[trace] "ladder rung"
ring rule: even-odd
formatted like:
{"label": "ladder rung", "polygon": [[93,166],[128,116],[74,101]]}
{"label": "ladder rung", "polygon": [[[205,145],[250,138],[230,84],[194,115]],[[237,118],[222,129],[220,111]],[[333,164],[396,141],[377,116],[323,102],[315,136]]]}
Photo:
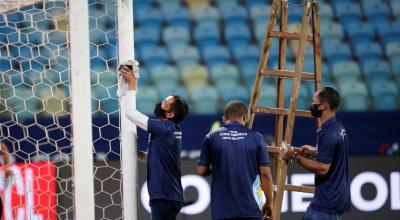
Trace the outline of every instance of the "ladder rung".
{"label": "ladder rung", "polygon": [[[262,69],[261,72],[262,75],[274,76],[276,77],[289,78],[293,78],[295,77],[295,73],[294,71],[280,70],[266,69]],[[301,77],[302,79],[313,80],[315,79],[315,74],[313,73],[303,72]]]}
{"label": "ladder rung", "polygon": [[[260,113],[276,115],[288,115],[290,110],[289,109],[273,108],[257,107],[254,109],[252,109],[252,112],[255,113]],[[310,111],[298,110],[296,112],[296,116],[303,117],[312,117],[311,113]]]}
{"label": "ladder rung", "polygon": [[[285,38],[295,40],[295,39],[299,40],[300,39],[302,35],[300,33],[296,33],[284,32],[272,31],[270,34],[271,37]],[[306,40],[312,42],[313,40],[313,36],[309,34],[307,34],[307,36]]]}
{"label": "ladder rung", "polygon": [[[280,147],[274,146],[267,146],[267,149],[269,153],[278,154],[280,153]],[[308,150],[314,155],[315,155],[317,151],[315,150],[317,149],[312,149],[314,150]],[[295,147],[293,147],[293,150],[298,152],[298,150],[299,152],[301,148]]]}
{"label": "ladder rung", "polygon": [[284,190],[291,191],[300,192],[309,193],[313,193],[315,192],[315,188],[313,187],[305,186],[289,185],[289,184],[284,186]]}

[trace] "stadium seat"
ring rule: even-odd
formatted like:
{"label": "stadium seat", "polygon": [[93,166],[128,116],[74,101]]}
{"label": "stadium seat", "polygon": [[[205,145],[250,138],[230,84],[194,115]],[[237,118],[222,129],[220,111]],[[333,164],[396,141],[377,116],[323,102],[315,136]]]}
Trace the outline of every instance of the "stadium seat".
{"label": "stadium seat", "polygon": [[343,25],[344,23],[351,22],[360,21],[362,17],[362,13],[360,5],[356,2],[343,2],[334,5],[335,13],[337,17]]}
{"label": "stadium seat", "polygon": [[397,107],[397,102],[398,96],[399,94],[395,83],[391,81],[375,81],[371,82],[370,87],[371,94],[373,98],[373,108],[376,110],[395,110]]}
{"label": "stadium seat", "polygon": [[291,24],[300,24],[302,21],[302,17],[304,8],[302,7],[291,7],[289,11],[288,9],[288,23]]}
{"label": "stadium seat", "polygon": [[228,45],[232,48],[243,45],[247,45],[249,43],[251,39],[251,35],[250,30],[247,25],[240,24],[238,25],[234,25],[230,24],[232,25],[226,25],[224,29],[224,35],[225,39],[228,43]]}
{"label": "stadium seat", "polygon": [[106,60],[116,59],[117,57],[117,48],[113,46],[110,44],[106,44],[98,46],[99,56]]}
{"label": "stadium seat", "polygon": [[141,26],[142,27],[135,28],[135,32],[134,36],[135,44],[139,50],[143,50],[145,48],[157,46],[160,42],[161,34],[159,29],[153,27],[149,27]]}
{"label": "stadium seat", "polygon": [[233,56],[236,62],[240,65],[246,64],[249,63],[251,64],[258,63],[260,55],[260,51],[258,47],[255,45],[247,44],[249,45],[244,45],[238,46],[233,48]]}
{"label": "stadium seat", "polygon": [[216,46],[220,44],[221,38],[219,26],[215,23],[211,22],[213,23],[201,23],[196,26],[194,30],[194,37],[201,52],[203,53],[203,49],[209,46]]}
{"label": "stadium seat", "polygon": [[385,54],[389,59],[393,57],[400,57],[400,40],[397,42],[392,42],[387,44],[385,50]]}
{"label": "stadium seat", "polygon": [[211,6],[209,7],[197,8],[195,12],[194,13],[194,18],[195,20],[198,24],[204,22],[214,22],[218,23],[220,19],[221,16],[217,8]]}
{"label": "stadium seat", "polygon": [[219,9],[222,10],[223,8],[230,7],[238,6],[239,4],[239,0],[215,0],[215,2]]}
{"label": "stadium seat", "polygon": [[247,104],[249,100],[250,95],[245,87],[240,85],[234,85],[220,84],[217,86],[222,102],[225,104],[233,100],[239,100]]}
{"label": "stadium seat", "polygon": [[152,68],[151,69],[151,77],[154,84],[157,88],[166,87],[174,87],[178,86],[180,75],[178,70],[175,66],[169,65],[158,65]]}
{"label": "stadium seat", "polygon": [[[391,71],[396,77],[399,82],[400,82],[400,58],[399,56],[395,56],[395,57],[390,58],[390,61]],[[399,87],[400,89],[400,85],[399,83]]]}
{"label": "stadium seat", "polygon": [[395,17],[400,17],[400,1],[396,0],[389,0],[390,4],[391,12],[392,10],[392,15]]}
{"label": "stadium seat", "polygon": [[[253,85],[256,75],[256,73],[258,65],[258,61],[253,62],[255,63],[248,63],[242,64],[239,66],[240,72],[240,74],[245,83],[247,87],[251,88]],[[265,81],[268,78],[264,78]]]}
{"label": "stadium seat", "polygon": [[366,62],[379,59],[383,57],[383,52],[381,47],[380,44],[376,43],[371,43],[367,42],[369,43],[361,43],[356,45],[355,52],[356,57],[363,63]]}
{"label": "stadium seat", "polygon": [[163,33],[163,40],[164,42],[170,49],[173,48],[188,46],[188,45],[190,41],[190,30],[183,27],[173,26],[175,27],[168,27],[164,28]]}
{"label": "stadium seat", "polygon": [[149,86],[151,83],[151,76],[148,70],[145,66],[140,66],[140,81],[139,79],[138,84],[139,88],[141,86]]}
{"label": "stadium seat", "polygon": [[200,58],[199,52],[197,48],[198,47],[188,46],[186,47],[171,48],[172,51],[171,52],[173,60],[177,63],[180,68],[183,68],[187,66],[191,66],[199,64]]}
{"label": "stadium seat", "polygon": [[225,46],[209,46],[204,49],[203,57],[208,66],[211,68],[216,65],[229,63],[230,59],[230,54],[228,50]]}
{"label": "stadium seat", "polygon": [[342,27],[339,23],[333,22],[328,22],[330,23],[321,24],[320,27],[320,35],[322,40],[333,38],[336,38],[341,39],[344,37],[344,33]]}
{"label": "stadium seat", "polygon": [[214,114],[218,112],[219,110],[219,99],[218,92],[215,87],[209,86],[202,86],[198,87],[195,87],[190,90],[192,104],[191,107],[195,113],[202,114]]}
{"label": "stadium seat", "polygon": [[[90,42],[96,45],[100,45],[108,43],[107,41],[107,37],[104,32],[96,29],[92,30],[91,30],[89,35],[90,39]],[[28,36],[30,43],[34,44],[35,45],[39,45],[43,43],[44,41],[44,37],[43,33],[39,32],[33,32],[28,35]]]}
{"label": "stadium seat", "polygon": [[371,60],[373,61],[369,61],[362,64],[362,68],[363,72],[364,73],[366,78],[369,82],[389,79],[390,73],[390,69],[389,64],[387,61],[383,60]]}
{"label": "stadium seat", "polygon": [[378,26],[377,29],[378,34],[382,41],[383,41],[384,45],[386,45],[391,42],[395,42],[399,41],[400,37],[400,19],[399,21],[395,21],[383,23]]}
{"label": "stadium seat", "polygon": [[211,74],[211,78],[214,83],[218,88],[221,87],[221,84],[224,84],[224,86],[230,86],[237,85],[239,78],[239,71],[237,67],[235,65],[231,64],[223,64],[221,65],[216,65],[212,67],[210,72]]}
{"label": "stadium seat", "polygon": [[336,43],[326,44],[321,45],[323,46],[323,53],[327,59],[329,64],[332,65],[337,62],[340,61],[346,61],[350,59],[351,59],[351,51],[349,46],[340,42]]}
{"label": "stadium seat", "polygon": [[262,5],[258,5],[250,6],[250,16],[253,22],[255,23],[258,21],[266,21],[269,19],[271,12],[271,6],[266,4],[260,4]]}
{"label": "stadium seat", "polygon": [[361,72],[360,67],[358,63],[353,61],[342,61],[334,64],[332,68],[332,74],[335,80],[339,83],[347,81],[355,81],[360,80],[361,76]]}
{"label": "stadium seat", "polygon": [[331,5],[325,2],[320,2],[319,7],[319,11],[320,23],[322,24],[333,21],[334,17],[333,9],[332,9]]}
{"label": "stadium seat", "polygon": [[[276,106],[277,92],[276,85],[266,84],[264,84],[261,90],[259,99],[258,104],[257,106],[266,107],[274,107]],[[251,90],[250,91],[251,93]]]}
{"label": "stadium seat", "polygon": [[364,14],[373,25],[378,26],[382,23],[385,23],[389,21],[390,12],[389,7],[384,1],[374,2],[368,1],[364,1],[362,5],[363,10]]}
{"label": "stadium seat", "polygon": [[142,55],[144,61],[146,65],[151,66],[163,64],[167,64],[169,61],[169,56],[166,49],[163,47],[156,46],[158,47],[148,48],[144,49]]}
{"label": "stadium seat", "polygon": [[181,7],[181,1],[179,0],[157,0],[157,2],[159,6],[164,13],[164,14],[170,11],[172,11]]}
{"label": "stadium seat", "polygon": [[143,113],[146,114],[153,114],[154,108],[154,107],[161,99],[158,93],[156,88],[151,86],[143,86],[138,88],[137,97],[136,99],[138,104],[137,105],[137,109]]}
{"label": "stadium seat", "polygon": [[266,0],[246,0],[245,3],[247,7],[247,8],[252,9],[250,8],[255,7],[264,6],[266,4]]}
{"label": "stadium seat", "polygon": [[163,87],[158,87],[159,92],[161,99],[164,99],[169,96],[173,94],[177,94],[178,95],[186,101],[189,101],[189,95],[187,89],[183,86],[167,86]]}
{"label": "stadium seat", "polygon": [[161,29],[163,18],[161,13],[158,9],[150,7],[151,8],[143,8],[135,13],[135,21],[139,23],[140,26],[149,27],[159,29]]}
{"label": "stadium seat", "polygon": [[363,82],[359,81],[353,81],[351,82],[344,82],[339,84],[339,86],[340,94],[343,99],[342,106],[344,110],[353,111],[364,111],[368,109],[368,94],[366,85]]}
{"label": "stadium seat", "polygon": [[202,65],[196,65],[194,66],[189,66],[182,69],[182,80],[185,86],[190,90],[190,88],[195,87],[199,87],[208,85],[208,79],[209,75],[207,67],[206,67]]}
{"label": "stadium seat", "polygon": [[248,14],[245,8],[241,6],[237,5],[235,6],[228,6],[221,8],[220,9],[221,14],[223,19],[225,23],[225,25],[238,25],[242,24],[245,25],[247,24]]}
{"label": "stadium seat", "polygon": [[177,8],[166,11],[164,15],[166,19],[169,26],[174,27],[181,27],[185,28],[189,30],[190,28],[191,22],[189,12],[187,8],[184,8],[180,7],[182,8]]}
{"label": "stadium seat", "polygon": [[[307,85],[303,83],[301,83],[300,86],[299,94],[297,104],[297,108],[300,109],[304,109],[302,110],[308,109],[309,106],[311,102],[311,98],[309,94],[309,89]],[[285,82],[285,107],[288,108],[289,108],[290,101],[291,97],[292,87],[293,80],[291,79],[286,79]]]}
{"label": "stadium seat", "polygon": [[375,36],[374,30],[372,25],[370,23],[366,22],[361,22],[355,21],[357,22],[345,22],[345,29],[348,36],[351,40],[353,45],[353,49],[358,43],[363,43],[372,42]]}

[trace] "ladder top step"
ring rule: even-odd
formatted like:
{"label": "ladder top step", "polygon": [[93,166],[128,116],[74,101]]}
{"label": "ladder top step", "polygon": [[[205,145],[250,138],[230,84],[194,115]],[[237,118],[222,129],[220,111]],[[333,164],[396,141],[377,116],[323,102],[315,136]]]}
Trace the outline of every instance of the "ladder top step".
{"label": "ladder top step", "polygon": [[[303,34],[294,32],[293,33],[289,32],[273,31],[268,35],[272,37],[284,38],[294,40],[300,40],[302,35]],[[313,40],[313,35],[309,34],[306,34],[306,40],[312,42]]]}
{"label": "ladder top step", "polygon": [[[295,78],[296,74],[294,71],[282,70],[264,69],[261,70],[261,75],[274,76],[274,77],[287,78]],[[315,73],[303,72],[302,71],[301,77],[302,79],[309,80],[315,80]]]}
{"label": "ladder top step", "polygon": [[[259,113],[275,115],[288,115],[290,111],[290,109],[275,108],[257,107],[251,110],[254,113]],[[310,111],[298,110],[295,113],[296,116],[301,117],[307,117],[312,118],[311,112]]]}

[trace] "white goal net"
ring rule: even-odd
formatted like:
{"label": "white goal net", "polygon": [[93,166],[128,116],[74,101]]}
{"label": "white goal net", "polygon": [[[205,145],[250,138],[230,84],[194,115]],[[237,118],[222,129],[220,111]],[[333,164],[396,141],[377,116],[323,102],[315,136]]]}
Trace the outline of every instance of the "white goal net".
{"label": "white goal net", "polygon": [[[70,34],[69,9],[69,1],[0,0],[0,140],[7,145],[13,162],[11,169],[13,173],[12,181],[4,179],[4,165],[0,177],[0,189],[4,206],[3,219],[75,219],[72,136],[73,126],[71,118]],[[91,79],[92,132],[93,136],[94,179],[95,219],[122,219],[122,178],[120,166],[119,116],[119,104],[117,94],[117,78],[116,74],[117,64],[117,9],[115,0],[89,0],[90,75]]]}

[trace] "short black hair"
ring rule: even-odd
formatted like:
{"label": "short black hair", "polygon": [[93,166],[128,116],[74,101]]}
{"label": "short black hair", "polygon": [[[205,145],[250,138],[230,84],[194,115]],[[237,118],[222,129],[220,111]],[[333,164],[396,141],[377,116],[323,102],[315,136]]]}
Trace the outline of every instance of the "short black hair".
{"label": "short black hair", "polygon": [[319,92],[318,97],[320,102],[325,102],[329,104],[330,108],[334,111],[336,111],[338,108],[340,104],[340,96],[338,92],[334,89],[331,87],[325,87]]}
{"label": "short black hair", "polygon": [[238,100],[234,100],[227,103],[224,109],[224,116],[226,119],[230,119],[237,118],[241,117],[247,114],[247,106],[242,102]]}
{"label": "short black hair", "polygon": [[176,94],[172,94],[172,97],[173,95],[175,101],[173,102],[171,106],[170,111],[174,112],[174,116],[171,120],[175,122],[176,123],[180,123],[187,115],[189,111],[189,108],[187,102],[178,95]]}

